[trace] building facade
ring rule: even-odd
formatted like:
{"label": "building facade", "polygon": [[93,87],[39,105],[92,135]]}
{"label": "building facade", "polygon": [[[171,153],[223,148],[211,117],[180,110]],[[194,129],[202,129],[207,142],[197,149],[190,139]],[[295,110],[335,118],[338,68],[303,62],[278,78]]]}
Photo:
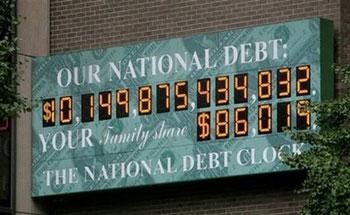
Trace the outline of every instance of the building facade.
{"label": "building facade", "polygon": [[[105,48],[127,44],[179,37],[197,34],[297,20],[314,17],[322,17],[333,21],[335,29],[334,63],[350,63],[350,43],[348,42],[350,33],[350,3],[345,0],[302,0],[298,1],[286,0],[238,0],[186,1],[146,0],[142,1],[84,0],[20,0],[16,2],[19,16],[26,17],[19,26],[18,31],[20,52],[17,59],[23,63],[20,67],[24,72],[24,81],[18,91],[31,99],[31,57],[52,55],[98,48]],[[14,190],[12,197],[13,214],[277,214],[297,214],[304,203],[305,196],[294,192],[300,185],[306,173],[298,171],[234,177],[219,179],[122,189],[35,198],[31,198],[31,113],[24,113],[16,120],[14,127],[15,132],[12,139],[15,143],[15,173],[12,181]],[[336,93],[339,94],[348,89],[337,80]]]}

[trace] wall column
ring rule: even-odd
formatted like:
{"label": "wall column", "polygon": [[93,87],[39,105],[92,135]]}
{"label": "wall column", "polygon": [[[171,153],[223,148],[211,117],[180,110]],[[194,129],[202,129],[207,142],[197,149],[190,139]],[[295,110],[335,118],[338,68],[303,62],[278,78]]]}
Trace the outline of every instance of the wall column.
{"label": "wall column", "polygon": [[[37,56],[44,56],[49,54],[49,44],[50,32],[49,28],[50,20],[49,21],[50,13],[50,0],[19,0],[17,3],[17,13],[21,18],[21,22],[18,28],[18,32],[19,43],[18,41],[19,50],[18,55],[19,69],[23,74],[23,79],[17,91],[23,96],[31,100],[31,58]],[[45,214],[45,209],[33,200],[31,196],[31,150],[32,144],[31,121],[31,113],[20,114],[20,115],[16,120],[16,136],[15,141],[16,147],[16,153],[15,158],[16,162],[15,193],[15,208],[16,214]]]}

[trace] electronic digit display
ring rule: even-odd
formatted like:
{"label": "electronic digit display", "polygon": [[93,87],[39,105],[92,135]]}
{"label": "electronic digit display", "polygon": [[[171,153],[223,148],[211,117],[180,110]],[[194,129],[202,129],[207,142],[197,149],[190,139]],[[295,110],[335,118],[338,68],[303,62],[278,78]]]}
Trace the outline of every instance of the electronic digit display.
{"label": "electronic digit display", "polygon": [[297,129],[305,129],[309,127],[310,127],[311,123],[311,115],[309,110],[307,106],[310,102],[310,100],[298,100],[296,104],[297,112]]}
{"label": "electronic digit display", "polygon": [[129,117],[129,90],[127,89],[118,89],[116,92],[116,114],[117,118]]}
{"label": "electronic digit display", "polygon": [[157,87],[157,113],[169,112],[170,110],[170,85],[168,84],[158,84]]}
{"label": "electronic digit display", "polygon": [[296,70],[296,88],[297,94],[298,96],[303,95],[309,95],[310,93],[310,81],[311,69],[309,65],[301,65],[303,66],[298,66]]}
{"label": "electronic digit display", "polygon": [[65,97],[60,97],[59,102],[60,100],[59,107],[60,125],[62,125],[71,124],[73,116],[72,115],[73,111],[72,106],[72,96],[63,96]]}
{"label": "electronic digit display", "polygon": [[240,74],[234,76],[234,102],[237,103],[244,103],[248,101],[248,74]]}
{"label": "electronic digit display", "polygon": [[227,76],[221,76],[216,78],[216,105],[227,105],[229,102],[229,77]]}
{"label": "electronic digit display", "polygon": [[210,112],[201,112],[197,114],[197,141],[202,141],[209,140],[210,138],[210,129],[211,131],[210,122]]}
{"label": "electronic digit display", "polygon": [[215,128],[216,134],[216,139],[219,139],[228,138],[229,134],[229,110],[227,109],[223,109],[221,110],[217,110],[216,113],[215,124],[216,122],[216,130]]}
{"label": "electronic digit display", "polygon": [[126,45],[118,47],[34,58],[33,66],[32,89],[33,100],[40,104],[33,107],[32,125],[33,129],[32,192],[33,197],[70,193],[196,180],[290,170],[281,162],[279,154],[283,152],[294,153],[295,149],[302,150],[307,147],[292,140],[285,134],[285,130],[316,129],[315,116],[307,109],[308,104],[332,98],[333,93],[332,52],[332,24],[325,20],[316,18],[292,22],[238,29],[188,37]]}
{"label": "electronic digit display", "polygon": [[279,102],[281,103],[277,103],[277,131],[280,132],[281,132],[285,129],[290,129],[291,127],[292,122],[291,119],[291,103],[289,102]]}
{"label": "electronic digit display", "polygon": [[264,71],[260,71],[258,74],[258,96],[259,100],[262,100],[271,99],[272,93],[272,74],[271,70],[268,70]]}
{"label": "electronic digit display", "polygon": [[94,94],[83,94],[81,97],[81,107],[82,117],[81,115],[82,122],[89,122],[94,120]]}
{"label": "electronic digit display", "polygon": [[42,102],[42,121],[43,127],[54,126],[55,124],[55,119],[56,121],[55,114],[55,99],[53,98],[49,99],[44,99]]}
{"label": "electronic digit display", "polygon": [[112,96],[111,91],[106,91],[104,92],[100,92],[99,95],[99,120],[104,120],[111,119],[112,115]]}
{"label": "electronic digit display", "polygon": [[210,107],[211,95],[210,93],[211,91],[210,79],[206,78],[208,79],[201,79],[197,81],[197,107],[200,108]]}
{"label": "electronic digit display", "polygon": [[237,107],[239,108],[235,108],[234,117],[234,134],[236,137],[247,136],[248,134],[248,108],[246,107]]}
{"label": "electronic digit display", "polygon": [[281,68],[277,70],[277,97],[280,98],[286,97],[290,97],[291,93],[291,69],[289,68]]}
{"label": "electronic digit display", "polygon": [[142,86],[144,87],[140,87],[138,91],[138,97],[139,99],[138,103],[139,111],[139,115],[144,115],[151,114],[152,112],[152,90],[151,86]]}
{"label": "electronic digit display", "polygon": [[261,134],[271,133],[272,131],[272,108],[271,104],[264,104],[258,106],[258,133]]}
{"label": "electronic digit display", "polygon": [[188,106],[188,88],[187,81],[181,81],[179,82],[175,82],[175,96],[174,94],[175,100],[175,109],[176,111],[187,110]]}

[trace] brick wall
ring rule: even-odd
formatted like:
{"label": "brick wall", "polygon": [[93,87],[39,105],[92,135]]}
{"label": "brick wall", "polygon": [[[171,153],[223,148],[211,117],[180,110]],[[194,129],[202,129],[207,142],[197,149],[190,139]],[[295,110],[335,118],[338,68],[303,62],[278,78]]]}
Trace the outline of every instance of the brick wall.
{"label": "brick wall", "polygon": [[[339,63],[344,64],[350,64],[350,4],[349,0],[341,0],[341,20],[340,33],[338,38],[339,42],[338,43],[340,48],[339,52],[341,52],[341,58],[339,59]],[[336,87],[336,91],[338,95],[342,95],[350,92],[350,88],[349,84],[344,83],[340,80],[344,80],[342,75],[338,75],[336,80],[337,84]]]}
{"label": "brick wall", "polygon": [[273,23],[309,17],[321,16],[333,20],[336,27],[336,35],[340,33],[340,0],[221,0],[117,0],[51,0],[51,18],[50,22],[51,26],[50,43],[51,53],[58,53],[66,51],[106,47],[114,46],[120,44],[129,43],[194,34],[204,32],[209,32],[241,27],[251,26],[268,23]]}
{"label": "brick wall", "polygon": [[[115,46],[121,44],[160,39],[229,29],[319,16],[333,20],[336,28],[336,49],[335,57],[337,62],[349,62],[350,55],[345,53],[350,47],[338,39],[350,32],[349,15],[349,0],[273,0],[143,0],[51,0],[50,33],[50,52],[54,54],[63,52]],[[297,173],[284,173],[257,176],[241,177],[219,180],[171,185],[152,186],[144,188],[120,190],[66,197],[56,197],[48,200],[49,210],[57,214],[195,214],[296,214],[299,210],[304,201],[302,196],[296,195],[293,191],[300,182],[303,174]],[[340,10],[348,12],[341,16]]]}
{"label": "brick wall", "polygon": [[341,29],[342,47],[343,47],[342,52],[342,63],[345,63],[350,64],[350,4],[348,0],[342,0],[341,3]]}
{"label": "brick wall", "polygon": [[56,214],[65,214],[78,215],[82,214],[107,215],[111,214],[126,215],[133,214],[142,215],[157,214],[170,215],[207,214],[254,215],[271,214],[278,215],[297,214],[301,207],[304,201],[304,196],[293,194],[293,188],[299,185],[304,175],[302,172],[284,173],[239,177],[223,179],[154,186],[134,188],[89,194],[60,197],[49,200],[50,209]]}

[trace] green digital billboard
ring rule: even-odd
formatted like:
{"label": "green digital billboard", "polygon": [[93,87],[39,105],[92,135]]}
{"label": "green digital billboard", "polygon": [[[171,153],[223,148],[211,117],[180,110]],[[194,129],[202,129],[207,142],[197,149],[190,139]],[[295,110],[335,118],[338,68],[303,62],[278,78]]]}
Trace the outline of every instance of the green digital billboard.
{"label": "green digital billboard", "polygon": [[289,169],[281,163],[281,153],[300,153],[306,145],[295,143],[284,134],[284,129],[317,129],[313,115],[302,106],[309,103],[333,97],[333,75],[331,69],[333,58],[333,26],[331,21],[318,18],[297,21],[260,26],[129,45],[34,58],[32,72],[32,97],[37,105],[33,107],[32,126],[32,193],[34,197],[52,195],[206,179],[282,171]]}

